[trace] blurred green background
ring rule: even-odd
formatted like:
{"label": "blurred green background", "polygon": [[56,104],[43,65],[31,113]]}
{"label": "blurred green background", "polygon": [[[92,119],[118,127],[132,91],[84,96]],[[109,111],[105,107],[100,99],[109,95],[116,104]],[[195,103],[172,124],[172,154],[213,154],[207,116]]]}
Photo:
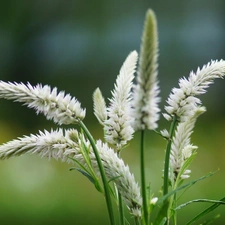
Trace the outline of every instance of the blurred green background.
{"label": "blurred green background", "polygon": [[[161,107],[165,106],[165,101],[172,87],[177,86],[178,79],[213,59],[225,58],[225,1],[221,0],[157,1],[100,0],[86,1],[38,0],[34,1],[22,0],[17,0],[0,1],[0,80],[8,81],[29,82],[34,85],[38,83],[49,84],[74,95],[81,101],[83,107],[87,108],[87,115],[85,122],[96,138],[102,138],[102,132],[93,115],[92,106],[92,94],[96,87],[100,87],[105,97],[110,97],[110,91],[120,68],[127,55],[133,50],[139,50],[145,12],[148,8],[152,8],[156,13],[158,20],[160,50],[159,65],[159,76],[162,100]],[[49,161],[34,155],[30,156],[26,155],[0,162],[0,224],[27,224],[38,225],[63,224],[92,225],[109,224],[104,199],[82,175],[74,171],[69,172],[70,165],[55,161]],[[195,179],[211,171],[220,170],[212,177],[197,184],[184,194],[181,203],[196,198],[206,198],[221,199],[225,194],[225,95],[224,88],[225,84],[223,80],[217,80],[206,95],[201,98],[208,110],[198,121],[192,138],[194,145],[199,146],[198,155],[191,167],[192,172],[191,179]],[[36,116],[34,112],[19,104],[0,99],[0,144],[25,134],[36,133],[40,130],[57,128],[51,121],[46,121],[42,115]],[[154,133],[149,132],[146,158],[148,179],[156,196],[162,184],[163,157],[166,143]],[[130,148],[122,152],[122,156],[139,181],[139,156],[138,148],[139,134],[136,134]],[[198,203],[180,211],[179,218],[179,224],[183,224],[209,205]],[[225,208],[221,207],[209,216],[222,215],[213,224],[225,224]],[[169,124],[162,118],[159,129],[168,128]]]}

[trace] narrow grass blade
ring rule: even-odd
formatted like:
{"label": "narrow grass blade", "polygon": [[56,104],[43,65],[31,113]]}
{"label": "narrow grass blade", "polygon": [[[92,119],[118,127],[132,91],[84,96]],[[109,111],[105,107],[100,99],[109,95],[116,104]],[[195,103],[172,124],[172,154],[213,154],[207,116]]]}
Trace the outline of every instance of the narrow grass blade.
{"label": "narrow grass blade", "polygon": [[[207,208],[201,212],[192,219],[187,223],[185,224],[188,225],[189,225],[193,223],[207,214],[214,210],[219,206],[222,204],[220,203],[214,203],[213,205]],[[225,201],[225,197],[224,197],[218,201],[223,202]]]}
{"label": "narrow grass blade", "polygon": [[205,202],[208,203],[213,203],[218,204],[225,205],[225,202],[223,201],[214,200],[206,199],[194,199],[196,200],[192,200],[180,205],[174,209],[176,211],[181,209],[185,207],[190,204],[195,203]]}
{"label": "narrow grass blade", "polygon": [[214,172],[211,172],[201,177],[186,184],[179,187],[165,195],[161,198],[158,200],[158,204],[162,203],[163,202],[169,197],[174,194],[183,189],[191,186],[198,182],[207,178],[215,174],[218,170]]}

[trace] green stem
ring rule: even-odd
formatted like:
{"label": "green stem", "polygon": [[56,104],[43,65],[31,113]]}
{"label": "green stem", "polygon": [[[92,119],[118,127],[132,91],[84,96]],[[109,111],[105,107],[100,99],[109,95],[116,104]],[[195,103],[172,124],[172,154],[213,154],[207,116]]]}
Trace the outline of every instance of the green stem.
{"label": "green stem", "polygon": [[146,190],[145,173],[145,169],[144,152],[144,130],[141,131],[141,135],[140,158],[141,180],[141,189],[142,193],[143,209],[143,221],[145,225],[148,225],[148,210],[147,197]]}
{"label": "green stem", "polygon": [[[171,124],[169,133],[169,137],[167,145],[165,158],[164,171],[164,180],[163,191],[163,195],[166,195],[168,193],[169,181],[169,169],[170,157],[172,141],[173,136],[177,122],[177,118],[175,115]],[[171,205],[168,199],[166,199],[164,203],[164,204],[166,207],[167,208],[166,213],[167,218],[166,225],[170,224],[169,223],[168,219],[169,215],[169,209]]]}
{"label": "green stem", "polygon": [[104,168],[103,167],[101,159],[99,155],[98,150],[96,146],[95,142],[91,134],[85,125],[82,121],[78,121],[80,122],[78,123],[84,132],[91,144],[93,151],[95,155],[96,159],[99,169],[101,177],[103,184],[105,195],[108,212],[110,220],[110,224],[112,225],[116,225],[114,218],[112,203],[109,189],[109,185],[106,177]]}
{"label": "green stem", "polygon": [[165,196],[168,192],[169,180],[169,169],[170,155],[171,149],[172,139],[175,129],[177,121],[177,117],[175,115],[173,118],[173,121],[171,125],[169,134],[170,136],[168,140],[166,151],[165,159],[164,170],[164,178],[163,193]]}
{"label": "green stem", "polygon": [[134,217],[134,219],[135,225],[140,225],[140,220],[136,217]]}
{"label": "green stem", "polygon": [[120,225],[125,225],[124,214],[124,210],[122,197],[119,191],[118,193],[119,207],[119,213],[120,221]]}
{"label": "green stem", "polygon": [[[175,211],[173,216],[174,224],[175,225],[177,225],[177,211]],[[176,208],[176,204],[177,206],[176,202],[177,198],[175,193],[174,195],[173,202],[173,206],[172,204],[173,208]]]}
{"label": "green stem", "polygon": [[[124,209],[123,200],[120,192],[118,192],[118,205],[119,203],[118,207],[119,213],[120,225],[125,225],[124,214]],[[120,151],[117,152],[118,157],[120,157]],[[117,188],[116,186],[115,188]]]}

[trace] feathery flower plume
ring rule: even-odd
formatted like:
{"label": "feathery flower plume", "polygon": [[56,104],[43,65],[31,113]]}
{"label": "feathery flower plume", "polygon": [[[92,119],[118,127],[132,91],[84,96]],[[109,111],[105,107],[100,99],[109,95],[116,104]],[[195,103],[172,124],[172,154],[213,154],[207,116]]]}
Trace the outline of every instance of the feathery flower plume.
{"label": "feathery flower plume", "polygon": [[116,80],[115,88],[112,92],[112,98],[108,100],[110,101],[110,105],[107,109],[107,120],[104,121],[105,140],[109,143],[116,146],[117,150],[121,150],[124,145],[126,145],[127,141],[131,140],[133,135],[134,131],[131,125],[132,121],[132,118],[130,114],[131,104],[130,106],[131,94],[132,82],[134,78],[134,74],[136,66],[137,58],[138,56],[136,51],[134,51],[129,54],[122,67]]}
{"label": "feathery flower plume", "polygon": [[215,78],[223,78],[225,71],[225,63],[224,59],[219,61],[212,61],[206,65],[204,65],[201,70],[198,68],[196,73],[191,72],[188,79],[182,77],[179,81],[179,88],[173,88],[171,92],[167,101],[168,106],[164,107],[168,114],[164,114],[165,118],[169,120],[175,115],[178,117],[177,119],[183,122],[187,120],[193,113],[196,107],[201,104],[201,101],[195,96],[200,95],[205,93],[209,85],[213,83]]}
{"label": "feathery flower plume", "polygon": [[[87,165],[84,158],[82,154],[82,145],[85,144],[86,148],[90,149],[90,158],[92,165],[98,174],[99,174],[97,162],[94,154],[91,148],[90,144],[86,139],[85,143],[80,143],[81,138],[76,130],[72,129],[65,131],[65,135],[63,134],[63,130],[59,128],[59,130],[48,132],[49,131],[41,132],[37,135],[25,136],[16,140],[13,140],[0,146],[0,159],[5,159],[10,157],[15,156],[21,155],[27,153],[35,153],[40,155],[43,157],[53,158],[58,160],[59,158],[61,161],[74,162],[69,158],[73,158],[84,166]],[[141,208],[142,200],[140,194],[140,189],[138,185],[135,181],[133,174],[130,174],[129,167],[124,164],[123,160],[118,157],[114,150],[110,148],[105,144],[104,145],[101,141],[97,141],[96,146],[98,149],[106,175],[110,181],[112,179],[115,183],[119,192],[120,192],[123,199],[128,208],[133,215],[139,217],[141,216]]]}
{"label": "feathery flower plume", "polygon": [[94,114],[98,120],[100,124],[104,126],[104,122],[107,118],[107,110],[105,101],[99,88],[98,88],[94,91],[93,96],[94,110]]}
{"label": "feathery flower plume", "polygon": [[43,86],[40,84],[34,87],[29,83],[26,85],[22,83],[16,83],[6,82],[0,81],[0,97],[10,100],[14,100],[18,102],[22,102],[30,108],[34,108],[36,110],[37,114],[42,113],[46,116],[46,118],[50,120],[53,119],[54,122],[60,125],[63,124],[68,124],[75,123],[79,120],[83,120],[85,116],[85,110],[81,108],[81,105],[79,101],[73,97],[73,98],[68,94],[66,94],[62,91],[57,94],[57,88],[52,89],[47,85]]}
{"label": "feathery flower plume", "polygon": [[[194,113],[187,121],[179,123],[175,132],[175,134],[172,140],[171,150],[170,161],[170,167],[172,171],[174,179],[175,180],[180,171],[181,168],[185,161],[192,155],[193,151],[197,149],[197,146],[193,146],[190,142],[190,137],[193,131],[197,118],[206,111],[205,107],[197,107]],[[181,176],[181,179],[184,179],[189,178],[190,170],[186,170]]]}
{"label": "feathery flower plume", "polygon": [[78,132],[75,130],[68,130],[64,136],[62,128],[54,131],[49,132],[45,130],[44,132],[39,131],[39,134],[32,134],[29,136],[24,136],[20,138],[10,141],[4,144],[0,145],[0,159],[7,159],[13,156],[19,156],[27,153],[38,154],[42,157],[46,157],[50,159],[52,158],[56,159],[60,159],[64,161],[68,160],[68,157],[65,157],[65,151],[72,147],[73,154],[78,154],[79,152],[77,143],[72,140],[68,137],[71,131],[78,136]]}
{"label": "feathery flower plume", "polygon": [[160,110],[158,104],[160,100],[159,96],[158,98],[159,91],[160,93],[157,79],[158,71],[158,42],[157,23],[155,15],[153,11],[149,9],[147,12],[144,27],[142,38],[142,42],[141,46],[139,62],[137,79],[137,83],[133,89],[132,114],[135,119],[133,126],[135,130],[139,130],[150,129],[148,130],[156,129],[158,126],[157,122],[159,119],[159,114]]}
{"label": "feathery flower plume", "polygon": [[[133,174],[130,173],[128,165],[125,166],[124,161],[120,158],[118,156],[114,151],[113,149],[108,147],[108,145],[103,143],[99,140],[96,144],[100,154],[106,174],[110,180],[111,179],[116,178],[114,181],[116,184],[118,191],[120,192],[123,199],[130,212],[137,217],[141,217],[141,208],[142,200],[141,198],[139,185],[136,182]],[[93,159],[95,160],[95,156]]]}

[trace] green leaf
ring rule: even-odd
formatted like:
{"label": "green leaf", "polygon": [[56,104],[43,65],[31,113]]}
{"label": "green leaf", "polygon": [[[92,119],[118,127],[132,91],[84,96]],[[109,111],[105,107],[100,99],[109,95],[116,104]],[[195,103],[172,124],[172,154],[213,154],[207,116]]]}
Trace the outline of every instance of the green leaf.
{"label": "green leaf", "polygon": [[208,220],[203,222],[201,225],[207,225],[211,224],[217,219],[220,217],[220,214],[218,214],[212,218]]}
{"label": "green leaf", "polygon": [[148,214],[150,215],[151,210],[152,212],[153,207],[154,206],[150,204],[151,198],[151,188],[150,183],[146,188],[146,194],[147,202]]}
{"label": "green leaf", "polygon": [[92,182],[95,186],[95,179],[87,172],[79,168],[72,168],[78,171],[82,174],[89,179],[90,182],[91,180],[91,184]]}
{"label": "green leaf", "polygon": [[98,180],[89,173],[82,169],[78,168],[71,168],[74,169],[78,171],[86,177],[87,177],[90,182],[94,184],[95,187],[98,191],[102,193],[102,189],[100,185]]}
{"label": "green leaf", "polygon": [[159,212],[154,222],[154,225],[161,225],[165,224],[165,223],[167,220],[168,219],[164,216],[168,214],[167,213],[169,205],[169,201],[167,200],[166,200],[162,203],[164,203]]}
{"label": "green leaf", "polygon": [[121,177],[121,175],[117,175],[119,176],[116,176],[112,178],[109,180],[108,179],[108,183],[112,182],[120,177]]}
{"label": "green leaf", "polygon": [[[185,224],[188,225],[189,225],[193,223],[202,217],[214,210],[219,206],[222,204],[220,203],[214,203],[213,205],[207,208],[201,212],[192,219],[187,223]],[[224,197],[218,201],[223,202],[225,201],[225,197]]]}
{"label": "green leaf", "polygon": [[217,203],[223,205],[225,205],[225,202],[223,201],[214,200],[206,199],[194,199],[196,200],[192,200],[180,205],[174,209],[176,211],[182,209],[184,207],[185,207],[190,204],[195,203],[203,202],[210,203]]}
{"label": "green leaf", "polygon": [[180,180],[180,178],[184,173],[185,171],[191,163],[196,156],[197,152],[194,152],[188,159],[187,158],[181,168],[177,177],[177,180],[175,184],[175,187],[178,186],[177,181],[178,183],[183,181],[184,180]]}
{"label": "green leaf", "polygon": [[164,225],[166,223],[167,219],[168,218],[164,217],[159,225]]}
{"label": "green leaf", "polygon": [[158,204],[159,204],[163,202],[172,195],[177,193],[179,191],[185,188],[193,186],[194,184],[211,176],[215,174],[218,170],[214,172],[211,172],[201,177],[186,184],[179,187],[165,195],[158,200]]}
{"label": "green leaf", "polygon": [[[81,168],[87,172],[89,171],[77,160],[73,158],[69,157],[69,158],[79,165]],[[76,168],[70,168],[70,172],[72,170],[76,170]]]}
{"label": "green leaf", "polygon": [[90,183],[93,183],[96,189],[101,193],[103,193],[102,187],[101,186],[97,177],[94,173],[92,173],[94,174],[90,173],[94,171],[90,171],[90,172],[77,160],[73,158],[69,158],[72,160],[80,166],[80,168],[74,168],[76,167],[70,168],[70,171],[75,170],[79,171],[80,172],[85,176],[92,182]]}

